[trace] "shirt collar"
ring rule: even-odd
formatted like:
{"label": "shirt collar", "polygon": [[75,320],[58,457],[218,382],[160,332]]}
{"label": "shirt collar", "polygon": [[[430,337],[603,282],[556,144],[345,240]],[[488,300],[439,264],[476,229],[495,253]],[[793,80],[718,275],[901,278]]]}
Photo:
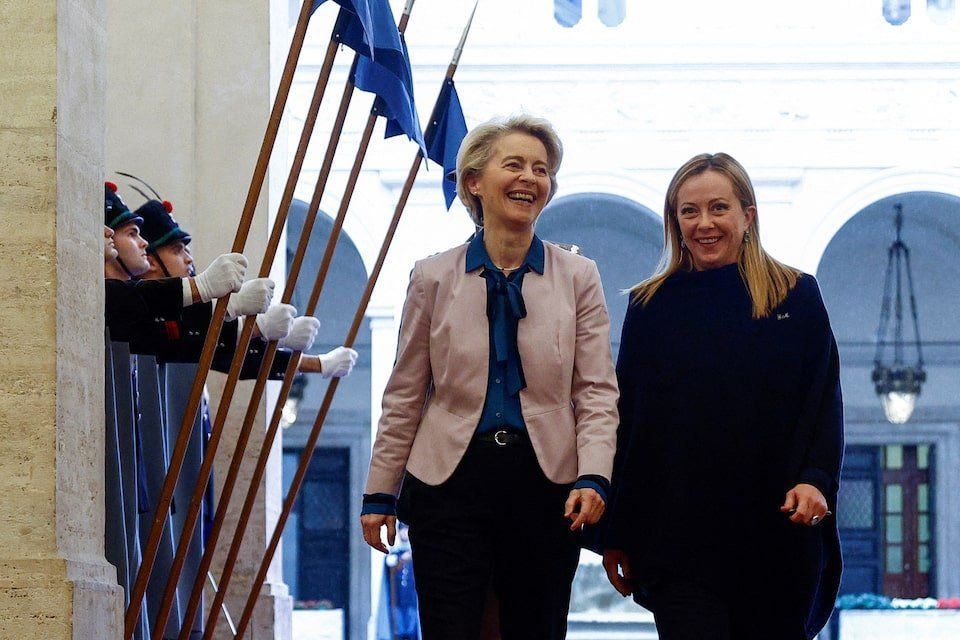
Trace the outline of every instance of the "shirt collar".
{"label": "shirt collar", "polygon": [[[485,247],[483,240],[483,233],[481,229],[474,237],[467,248],[465,264],[465,271],[470,272],[483,267],[492,270],[496,269]],[[535,234],[521,267],[527,265],[532,270],[542,275],[544,271],[545,256],[543,242]]]}

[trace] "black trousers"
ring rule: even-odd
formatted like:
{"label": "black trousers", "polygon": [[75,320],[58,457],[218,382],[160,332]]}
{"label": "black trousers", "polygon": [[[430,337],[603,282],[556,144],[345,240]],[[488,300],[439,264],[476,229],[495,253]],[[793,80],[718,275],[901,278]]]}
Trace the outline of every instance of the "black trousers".
{"label": "black trousers", "polygon": [[423,640],[471,640],[479,638],[482,614],[488,591],[492,588],[499,602],[501,640],[560,640],[565,637],[571,585],[579,557],[579,534],[569,531],[569,521],[563,518],[564,505],[572,485],[555,485],[544,476],[528,440],[504,446],[474,440],[452,477],[439,486],[430,486],[407,474],[397,507],[400,519],[408,524]]}
{"label": "black trousers", "polygon": [[776,593],[764,593],[762,589],[749,589],[753,595],[746,597],[742,587],[732,586],[730,593],[722,595],[691,581],[673,577],[665,577],[649,589],[642,603],[653,612],[660,640],[805,640],[803,617],[797,610],[795,603],[776,597]]}

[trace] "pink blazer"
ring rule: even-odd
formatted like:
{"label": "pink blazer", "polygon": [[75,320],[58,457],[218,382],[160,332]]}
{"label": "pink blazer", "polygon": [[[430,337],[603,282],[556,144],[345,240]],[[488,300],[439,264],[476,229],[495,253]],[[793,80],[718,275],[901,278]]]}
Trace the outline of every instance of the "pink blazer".
{"label": "pink blazer", "polygon": [[[478,424],[486,394],[489,357],[489,336],[486,312],[486,284],[480,269],[465,273],[466,244],[417,262],[412,273],[402,314],[397,357],[383,397],[381,413],[365,493],[398,494],[405,469],[427,484],[438,485],[450,477],[466,450]],[[518,323],[518,346],[527,385],[520,393],[522,414],[540,466],[551,482],[572,483],[581,475],[596,474],[610,479],[616,443],[618,391],[609,342],[610,324],[596,263],[545,241],[544,275],[531,271],[525,275],[522,287],[527,316]]]}

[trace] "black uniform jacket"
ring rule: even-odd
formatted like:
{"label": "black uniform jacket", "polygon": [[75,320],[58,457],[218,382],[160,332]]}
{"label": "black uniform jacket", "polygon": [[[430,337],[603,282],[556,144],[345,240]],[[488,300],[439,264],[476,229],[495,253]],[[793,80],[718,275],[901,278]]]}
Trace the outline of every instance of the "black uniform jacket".
{"label": "black uniform jacket", "polygon": [[[105,279],[105,320],[113,341],[130,342],[130,353],[156,356],[158,363],[174,362],[183,363],[198,363],[213,311],[213,303],[201,303],[184,307],[181,278],[165,278],[154,280],[126,281]],[[211,368],[224,373],[228,372],[237,345],[238,321],[223,323]],[[255,337],[250,343],[240,374],[240,379],[252,379],[257,377],[266,342]],[[270,379],[282,380],[289,364],[291,351],[278,349],[270,370]]]}

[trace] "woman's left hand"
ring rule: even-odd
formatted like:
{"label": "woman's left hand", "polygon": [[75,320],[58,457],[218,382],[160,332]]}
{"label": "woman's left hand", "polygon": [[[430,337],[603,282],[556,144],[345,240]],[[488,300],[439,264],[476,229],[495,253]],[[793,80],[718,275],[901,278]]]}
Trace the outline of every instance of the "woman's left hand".
{"label": "woman's left hand", "polygon": [[596,490],[588,488],[573,489],[570,493],[565,505],[564,517],[572,519],[571,531],[579,531],[584,525],[593,524],[599,521],[605,510],[605,503]]}
{"label": "woman's left hand", "polygon": [[812,526],[817,524],[830,514],[825,497],[814,485],[800,483],[787,492],[784,503],[780,508],[781,512],[792,514],[788,517],[792,522]]}

